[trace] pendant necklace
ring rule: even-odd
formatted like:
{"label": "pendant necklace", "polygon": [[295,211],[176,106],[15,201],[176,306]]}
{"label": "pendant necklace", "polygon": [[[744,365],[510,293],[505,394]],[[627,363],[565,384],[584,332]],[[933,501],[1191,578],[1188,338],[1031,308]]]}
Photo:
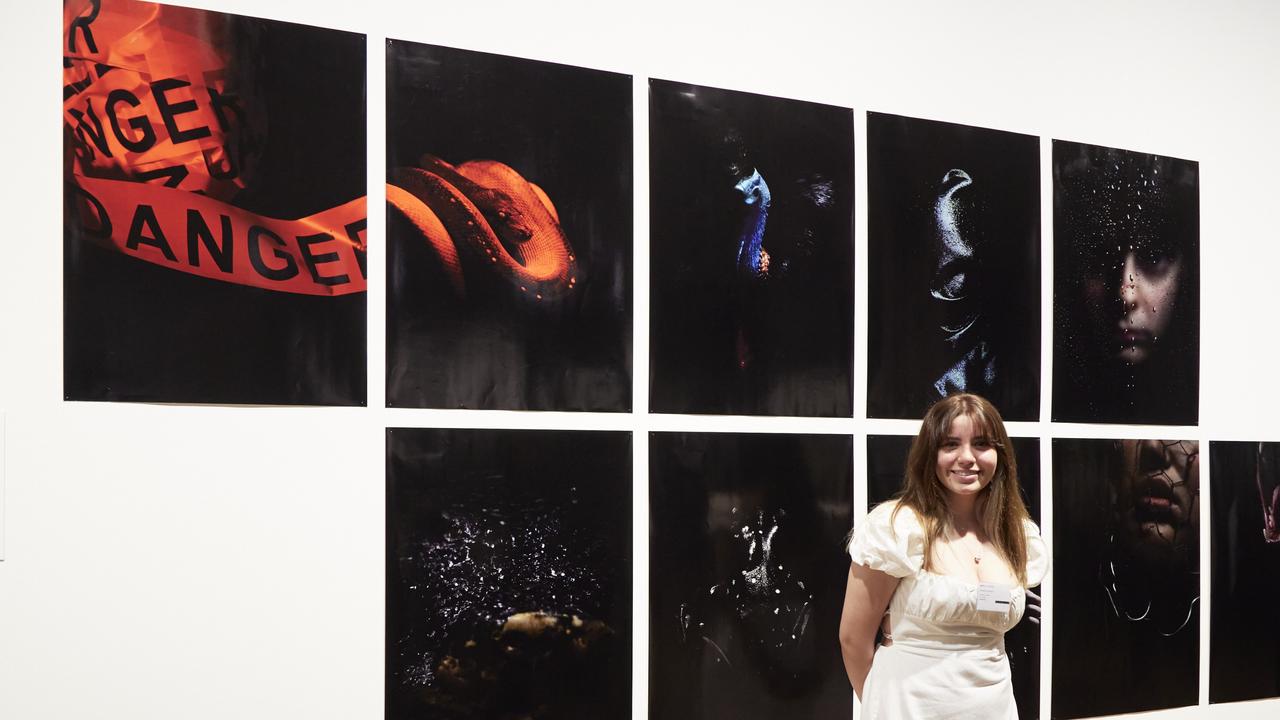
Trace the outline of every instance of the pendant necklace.
{"label": "pendant necklace", "polygon": [[979,552],[975,553],[971,551],[969,546],[965,541],[964,535],[960,531],[959,527],[955,527],[957,538],[961,544],[965,546],[965,551],[971,555],[975,565],[980,565],[983,555],[981,543],[979,541]]}

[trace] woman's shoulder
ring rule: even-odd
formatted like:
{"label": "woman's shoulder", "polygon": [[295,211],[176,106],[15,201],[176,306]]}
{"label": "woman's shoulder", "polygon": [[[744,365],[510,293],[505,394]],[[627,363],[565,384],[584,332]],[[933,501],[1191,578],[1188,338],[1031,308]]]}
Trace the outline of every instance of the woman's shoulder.
{"label": "woman's shoulder", "polygon": [[865,521],[870,525],[877,526],[891,531],[895,534],[906,534],[923,533],[923,528],[920,517],[915,509],[897,499],[892,499],[881,503],[870,510]]}
{"label": "woman's shoulder", "polygon": [[899,577],[913,574],[920,569],[923,558],[923,532],[919,519],[914,510],[904,504],[892,500],[874,507],[863,520],[855,526],[854,535],[849,550],[853,562]]}
{"label": "woman's shoulder", "polygon": [[1022,522],[1024,533],[1029,538],[1041,538],[1041,531],[1039,525],[1034,520],[1029,517],[1025,517]]}

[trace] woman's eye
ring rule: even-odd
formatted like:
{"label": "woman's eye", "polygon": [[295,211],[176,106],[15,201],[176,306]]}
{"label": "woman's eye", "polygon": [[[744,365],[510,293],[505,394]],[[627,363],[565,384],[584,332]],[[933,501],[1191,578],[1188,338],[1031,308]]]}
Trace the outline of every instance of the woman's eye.
{"label": "woman's eye", "polygon": [[1169,249],[1161,247],[1144,247],[1137,254],[1136,260],[1139,267],[1145,274],[1165,274],[1176,258],[1175,254]]}

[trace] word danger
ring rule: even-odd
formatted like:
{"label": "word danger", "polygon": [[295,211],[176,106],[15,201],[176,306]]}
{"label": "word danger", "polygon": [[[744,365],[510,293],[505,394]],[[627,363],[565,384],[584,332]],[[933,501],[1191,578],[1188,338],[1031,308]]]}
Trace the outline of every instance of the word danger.
{"label": "word danger", "polygon": [[333,295],[364,291],[366,283],[365,233],[367,228],[364,197],[300,220],[279,220],[257,216],[207,197],[159,186],[80,177],[69,188],[79,201],[82,226],[87,234],[137,258],[206,277],[277,290],[308,294]]}

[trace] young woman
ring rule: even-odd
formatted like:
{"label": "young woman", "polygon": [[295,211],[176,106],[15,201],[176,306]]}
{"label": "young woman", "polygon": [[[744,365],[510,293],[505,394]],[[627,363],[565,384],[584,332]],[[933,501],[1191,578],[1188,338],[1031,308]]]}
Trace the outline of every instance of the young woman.
{"label": "young woman", "polygon": [[[1021,499],[1015,458],[1000,414],[987,400],[975,395],[963,394],[946,397],[928,410],[908,457],[903,489],[896,499],[878,506],[856,527],[849,549],[851,560],[840,630],[843,659],[851,682],[863,703],[863,718],[1010,719],[1018,718],[1002,636],[1023,617],[1029,588],[1039,584],[1049,564],[1041,538]],[[876,631],[884,625],[884,643],[875,646]]]}

